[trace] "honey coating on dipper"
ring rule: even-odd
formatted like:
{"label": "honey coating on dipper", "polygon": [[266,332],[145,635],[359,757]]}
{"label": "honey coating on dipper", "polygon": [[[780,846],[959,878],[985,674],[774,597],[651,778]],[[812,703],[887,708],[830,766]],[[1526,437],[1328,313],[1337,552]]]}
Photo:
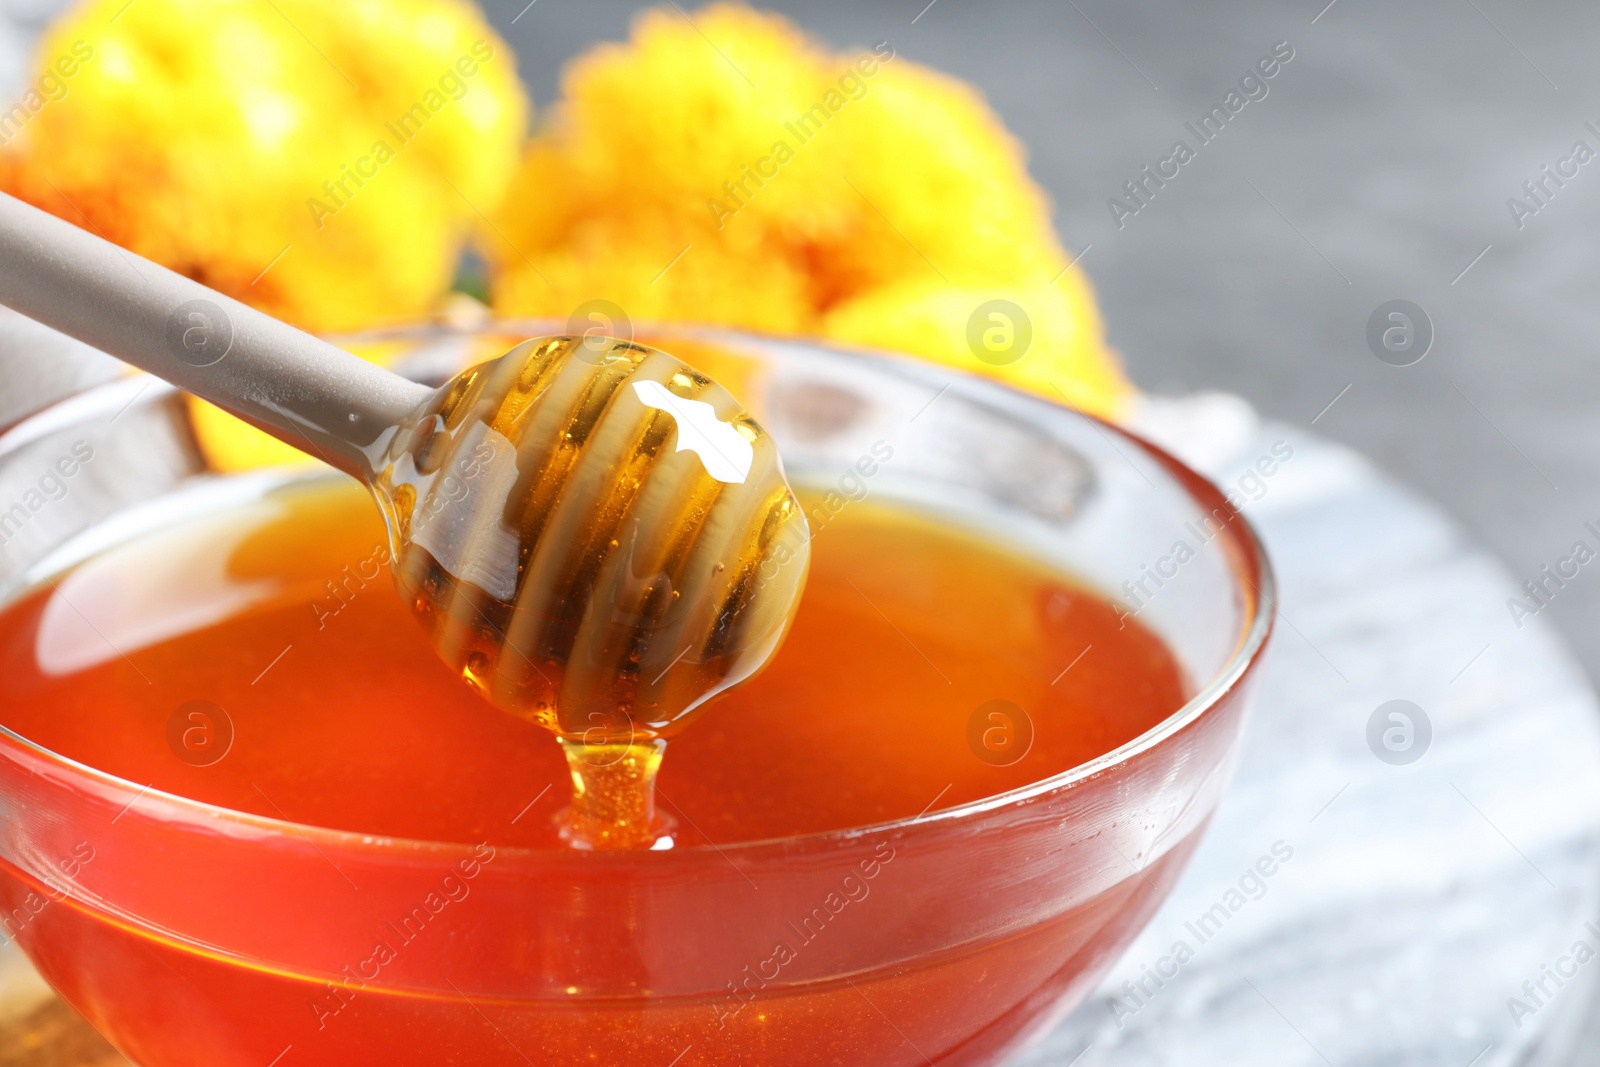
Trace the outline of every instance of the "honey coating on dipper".
{"label": "honey coating on dipper", "polygon": [[445,661],[499,708],[538,721],[557,734],[572,770],[575,797],[564,828],[575,845],[599,848],[649,847],[661,842],[667,830],[653,809],[653,783],[667,742],[709,698],[751,676],[772,657],[795,614],[809,561],[808,530],[772,440],[723,388],[665,352],[614,338],[555,337],[525,342],[498,358],[468,369],[436,392],[397,434],[372,483],[389,525],[397,585]]}

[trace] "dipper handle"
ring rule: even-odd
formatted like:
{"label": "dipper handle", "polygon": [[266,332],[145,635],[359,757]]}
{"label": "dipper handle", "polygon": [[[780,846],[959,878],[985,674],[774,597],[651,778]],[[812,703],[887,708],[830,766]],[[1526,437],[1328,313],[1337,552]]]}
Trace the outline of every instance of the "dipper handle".
{"label": "dipper handle", "polygon": [[431,391],[15,198],[0,193],[0,303],[221,406],[288,443],[368,481],[396,426],[428,397]]}

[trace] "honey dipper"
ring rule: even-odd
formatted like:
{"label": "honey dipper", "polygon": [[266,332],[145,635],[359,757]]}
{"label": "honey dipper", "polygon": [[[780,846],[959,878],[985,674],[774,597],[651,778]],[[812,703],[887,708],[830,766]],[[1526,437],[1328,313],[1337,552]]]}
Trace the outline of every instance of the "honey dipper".
{"label": "honey dipper", "polygon": [[557,733],[572,772],[575,796],[563,832],[581,848],[638,848],[663,843],[653,805],[653,782],[666,742],[709,698],[752,675],[773,655],[794,614],[809,560],[805,517],[786,481],[774,442],[722,387],[664,352],[617,338],[549,337],[529,341],[461,373],[437,390],[416,384],[4,194],[0,194],[0,303],[190,391],[365,482],[377,500],[389,530],[396,583],[446,663],[501,709],[538,721]]}

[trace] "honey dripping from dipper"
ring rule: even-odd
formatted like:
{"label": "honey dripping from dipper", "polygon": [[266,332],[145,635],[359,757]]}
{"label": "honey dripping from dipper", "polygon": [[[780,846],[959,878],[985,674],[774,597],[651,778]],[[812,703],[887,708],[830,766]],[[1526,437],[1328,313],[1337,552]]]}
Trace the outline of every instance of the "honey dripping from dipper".
{"label": "honey dripping from dipper", "polygon": [[772,440],[721,386],[664,352],[613,338],[557,337],[529,341],[458,376],[435,393],[394,439],[371,481],[393,540],[395,582],[445,661],[496,707],[542,724],[557,734],[571,773],[574,797],[562,833],[577,848],[628,849],[670,846],[671,823],[655,809],[654,782],[668,742],[711,697],[750,677],[772,657],[795,614],[809,561],[808,530]]}

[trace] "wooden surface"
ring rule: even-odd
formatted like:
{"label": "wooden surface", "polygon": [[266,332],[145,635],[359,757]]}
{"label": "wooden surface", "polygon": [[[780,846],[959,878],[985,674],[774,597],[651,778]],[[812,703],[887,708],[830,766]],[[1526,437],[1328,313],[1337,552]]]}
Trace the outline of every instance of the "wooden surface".
{"label": "wooden surface", "polygon": [[52,997],[37,1008],[0,1026],[0,1067],[128,1067],[129,1062],[119,1054],[72,1009],[59,999]]}
{"label": "wooden surface", "polygon": [[0,943],[0,1067],[129,1067],[129,1062],[120,1055],[44,983],[13,942]]}

